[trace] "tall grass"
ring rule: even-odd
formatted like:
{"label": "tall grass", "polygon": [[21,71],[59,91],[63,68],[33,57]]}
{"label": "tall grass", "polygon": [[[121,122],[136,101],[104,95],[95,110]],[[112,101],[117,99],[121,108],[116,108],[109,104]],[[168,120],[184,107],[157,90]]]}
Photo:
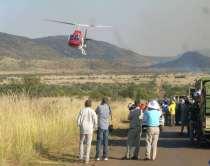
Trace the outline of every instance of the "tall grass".
{"label": "tall grass", "polygon": [[[31,98],[23,95],[21,96],[12,95],[8,96],[1,96],[0,99],[0,165],[29,165],[35,161],[39,160],[56,159],[56,156],[67,154],[72,154],[76,157],[78,145],[78,139],[79,133],[76,124],[76,118],[79,111],[83,106],[84,100],[80,99],[63,97],[55,98]],[[127,118],[127,110],[125,102],[112,102],[111,106],[113,110],[113,123],[115,127],[120,127],[121,121]],[[93,102],[93,108],[95,109],[98,102]]]}

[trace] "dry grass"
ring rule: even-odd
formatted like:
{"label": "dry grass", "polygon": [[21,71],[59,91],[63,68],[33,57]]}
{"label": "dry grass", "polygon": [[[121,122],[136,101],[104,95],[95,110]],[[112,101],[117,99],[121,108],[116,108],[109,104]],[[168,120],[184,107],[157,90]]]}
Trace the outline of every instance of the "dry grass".
{"label": "dry grass", "polygon": [[143,74],[144,73],[137,75],[128,74],[130,75],[79,75],[46,75],[41,77],[41,79],[43,83],[52,84],[75,84],[96,83],[106,83],[113,84],[120,83],[118,84],[137,83],[135,84],[147,83],[151,81],[155,81],[157,85],[161,84],[162,85],[168,83],[166,84],[177,85],[186,85],[193,84],[195,79],[198,79],[202,77],[209,77],[209,74],[201,73],[179,73],[173,74],[175,73],[168,74],[170,73],[162,74],[147,73]]}
{"label": "dry grass", "polygon": [[63,85],[76,84],[97,83],[106,83],[113,84],[120,83],[118,84],[137,83],[135,84],[147,83],[151,81],[155,81],[158,87],[164,84],[178,85],[176,86],[182,85],[186,85],[193,84],[195,79],[198,79],[202,77],[209,77],[209,74],[201,73],[169,73],[164,74],[146,73],[142,73],[138,75],[130,75],[132,74],[125,75],[103,74],[99,75],[95,74],[87,75],[74,75],[70,73],[59,73],[61,74],[43,72],[41,73],[30,73],[22,72],[24,73],[19,72],[13,73],[5,72],[1,71],[0,74],[1,77],[0,84],[10,83],[11,76],[12,74],[12,80],[19,80],[26,74],[32,74],[39,75],[41,79],[42,83],[49,84]]}
{"label": "dry grass", "polygon": [[[77,155],[78,149],[78,130],[76,124],[76,117],[79,110],[83,107],[84,99],[68,98],[65,97],[61,98],[36,98],[32,99],[25,96],[1,96],[0,101],[0,165],[27,165],[36,161],[59,160],[59,157],[65,154],[72,155],[68,160],[72,160]],[[121,127],[121,121],[127,119],[127,105],[125,101],[123,102],[112,102],[111,105],[113,112],[113,123],[116,128]],[[94,101],[93,108],[95,109],[99,102]]]}

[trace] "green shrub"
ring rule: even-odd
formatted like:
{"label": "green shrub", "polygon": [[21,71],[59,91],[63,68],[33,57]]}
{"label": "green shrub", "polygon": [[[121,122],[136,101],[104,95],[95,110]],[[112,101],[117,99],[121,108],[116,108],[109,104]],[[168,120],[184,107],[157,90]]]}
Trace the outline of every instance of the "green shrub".
{"label": "green shrub", "polygon": [[186,86],[173,86],[169,84],[164,84],[162,87],[162,88],[164,91],[167,97],[169,97],[177,95],[186,95],[188,91],[188,88],[190,87]]}
{"label": "green shrub", "polygon": [[89,84],[67,85],[63,86],[59,85],[51,85],[41,84],[38,80],[34,80],[28,79],[23,82],[25,83],[17,84],[0,85],[0,94],[18,94],[25,93],[30,96],[33,97],[46,97],[51,96],[49,97],[68,96],[89,96],[94,99],[99,99],[105,96],[108,97],[115,99],[126,98],[131,98],[135,99],[137,96],[145,99],[150,98],[156,96],[154,88],[148,87],[148,85],[146,84],[115,84],[117,85],[109,84]]}

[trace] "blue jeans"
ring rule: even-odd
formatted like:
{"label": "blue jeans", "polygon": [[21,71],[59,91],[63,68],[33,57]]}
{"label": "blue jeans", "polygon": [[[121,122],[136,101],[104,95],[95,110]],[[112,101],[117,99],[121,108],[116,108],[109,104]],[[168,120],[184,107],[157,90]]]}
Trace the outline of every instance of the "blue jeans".
{"label": "blue jeans", "polygon": [[105,158],[108,157],[108,140],[109,132],[107,128],[107,130],[103,129],[101,129],[99,128],[97,132],[97,136],[96,151],[96,158],[99,158],[100,156],[99,157],[101,149],[101,145],[103,145],[103,156],[101,157]]}

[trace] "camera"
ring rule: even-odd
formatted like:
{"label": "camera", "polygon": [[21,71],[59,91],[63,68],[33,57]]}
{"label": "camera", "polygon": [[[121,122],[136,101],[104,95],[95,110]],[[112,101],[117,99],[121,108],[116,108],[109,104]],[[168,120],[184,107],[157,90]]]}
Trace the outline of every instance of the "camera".
{"label": "camera", "polygon": [[128,106],[128,108],[130,111],[136,108],[135,104],[133,103],[129,103]]}

